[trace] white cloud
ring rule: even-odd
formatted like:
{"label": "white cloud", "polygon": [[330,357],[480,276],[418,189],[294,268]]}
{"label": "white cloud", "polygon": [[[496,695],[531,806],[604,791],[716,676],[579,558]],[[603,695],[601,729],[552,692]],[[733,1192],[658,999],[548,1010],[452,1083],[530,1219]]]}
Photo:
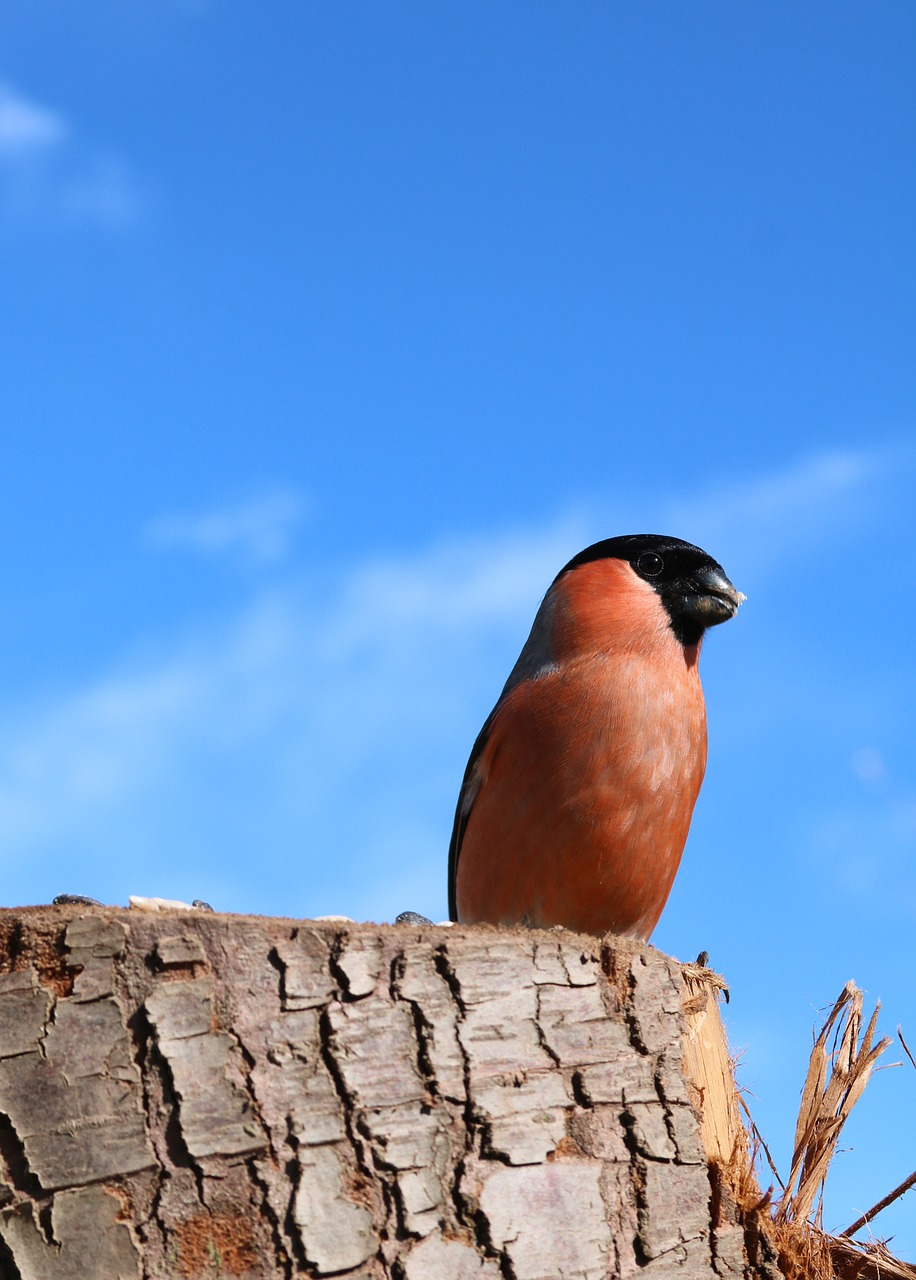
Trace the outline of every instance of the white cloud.
{"label": "white cloud", "polygon": [[167,513],[150,520],[144,531],[144,539],[148,546],[160,549],[182,549],[209,556],[228,554],[239,555],[249,562],[266,564],[284,559],[292,549],[294,533],[304,514],[304,503],[301,496],[290,490],[277,490],[233,505],[196,513]]}
{"label": "white cloud", "polygon": [[272,673],[285,632],[280,612],[272,616],[268,601],[261,601],[232,623],[214,631],[202,641],[181,641],[172,652],[138,670],[123,669],[103,678],[55,706],[9,719],[9,730],[0,745],[0,840],[8,848],[17,841],[78,835],[94,811],[131,800],[158,786],[191,744],[204,745],[209,736],[225,740],[232,736],[232,727],[257,701]]}
{"label": "white cloud", "polygon": [[64,141],[69,133],[66,121],[55,111],[30,101],[7,84],[0,82],[0,157],[21,157],[26,154],[45,150]]}
{"label": "white cloud", "polygon": [[[784,560],[787,553],[797,544],[813,546],[832,534],[840,523],[848,532],[863,515],[858,504],[869,490],[873,481],[888,471],[895,458],[884,448],[867,451],[833,451],[812,455],[760,479],[717,487],[713,492],[676,500],[670,507],[670,519],[688,540],[696,542],[724,562],[730,552],[759,570]],[[899,455],[898,464],[909,465],[909,459]]]}
{"label": "white cloud", "polygon": [[32,100],[8,84],[0,82],[0,210],[15,223],[27,220],[31,227],[43,219],[62,224],[95,225],[116,229],[133,223],[140,214],[142,203],[135,181],[121,157],[105,151],[75,134],[68,120],[58,110]]}
{"label": "white cloud", "polygon": [[437,631],[464,630],[521,615],[530,618],[557,570],[580,549],[588,536],[583,520],[567,518],[541,529],[509,532],[493,536],[449,540],[409,558],[378,558],[354,569],[344,586],[340,610],[327,637],[337,652],[376,641],[380,627],[402,631],[415,625]]}

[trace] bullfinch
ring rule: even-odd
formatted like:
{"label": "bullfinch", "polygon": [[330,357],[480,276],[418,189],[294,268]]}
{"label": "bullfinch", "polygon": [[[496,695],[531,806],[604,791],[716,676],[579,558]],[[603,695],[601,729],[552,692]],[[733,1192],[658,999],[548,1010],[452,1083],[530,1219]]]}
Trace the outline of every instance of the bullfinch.
{"label": "bullfinch", "polygon": [[607,931],[647,941],[664,908],[679,864],[707,762],[706,708],[697,667],[705,629],[732,618],[743,599],[717,562],[693,544],[661,535],[626,535],[597,542],[571,559],[554,579],[536,615],[530,635],[472,749],[457,804],[449,858],[449,910],[452,921],[567,928],[597,934]]}

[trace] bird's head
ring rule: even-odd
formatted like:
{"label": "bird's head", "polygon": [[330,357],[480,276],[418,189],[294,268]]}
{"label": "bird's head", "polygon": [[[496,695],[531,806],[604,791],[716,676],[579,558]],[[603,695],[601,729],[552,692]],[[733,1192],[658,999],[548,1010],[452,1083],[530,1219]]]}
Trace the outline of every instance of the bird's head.
{"label": "bird's head", "polygon": [[554,581],[550,592],[569,598],[591,599],[599,609],[602,597],[612,598],[615,605],[637,616],[651,600],[646,587],[654,593],[675,636],[686,647],[697,645],[706,629],[732,618],[746,597],[736,590],[719,563],[698,547],[673,537],[653,534],[638,534],[615,537],[596,543],[582,551],[566,564]]}

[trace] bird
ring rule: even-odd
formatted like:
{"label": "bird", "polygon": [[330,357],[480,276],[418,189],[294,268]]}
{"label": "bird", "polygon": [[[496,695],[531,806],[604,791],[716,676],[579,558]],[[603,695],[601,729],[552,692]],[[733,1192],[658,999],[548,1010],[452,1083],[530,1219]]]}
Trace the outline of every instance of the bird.
{"label": "bird", "polygon": [[680,862],[707,760],[706,709],[697,666],[706,629],[731,619],[746,597],[735,589],[719,562],[691,543],[656,533],[605,538],[575,555],[557,574],[537,611],[528,639],[471,751],[458,798],[449,852],[449,917],[454,922],[569,929],[590,934],[612,933],[647,942],[665,906]]}

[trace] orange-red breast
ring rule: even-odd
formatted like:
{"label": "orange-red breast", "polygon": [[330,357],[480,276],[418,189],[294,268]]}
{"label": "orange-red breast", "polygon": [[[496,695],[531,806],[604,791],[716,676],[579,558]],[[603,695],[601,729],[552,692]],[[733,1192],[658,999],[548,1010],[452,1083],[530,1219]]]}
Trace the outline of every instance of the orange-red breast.
{"label": "orange-red breast", "polygon": [[664,907],[679,864],[706,764],[706,713],[697,662],[705,629],[731,618],[743,600],[718,563],[694,545],[661,535],[628,535],[599,542],[574,557],[556,577],[540,606],[527,642],[473,748],[459,796],[450,850],[449,903],[452,920],[543,927],[557,925],[592,933],[609,931],[647,941]]}

